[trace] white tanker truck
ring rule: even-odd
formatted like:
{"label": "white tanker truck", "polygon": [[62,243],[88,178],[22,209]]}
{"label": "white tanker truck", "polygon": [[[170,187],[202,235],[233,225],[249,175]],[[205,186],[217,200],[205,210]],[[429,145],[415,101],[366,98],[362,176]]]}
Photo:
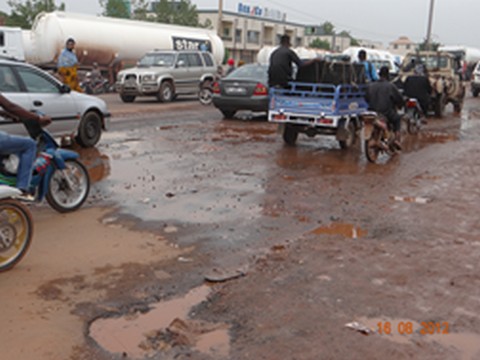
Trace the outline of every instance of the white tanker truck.
{"label": "white tanker truck", "polygon": [[148,22],[62,12],[40,13],[35,20],[31,30],[26,31],[16,28],[0,27],[0,33],[4,38],[3,45],[0,41],[0,55],[14,57],[45,68],[54,67],[58,56],[65,45],[67,38],[72,37],[76,42],[76,53],[82,67],[88,68],[95,62],[105,69],[111,68],[120,63],[134,63],[147,52],[154,49],[171,50],[190,50],[207,48],[212,54],[219,65],[222,61],[224,56],[224,44],[214,31],[203,28],[188,27]]}

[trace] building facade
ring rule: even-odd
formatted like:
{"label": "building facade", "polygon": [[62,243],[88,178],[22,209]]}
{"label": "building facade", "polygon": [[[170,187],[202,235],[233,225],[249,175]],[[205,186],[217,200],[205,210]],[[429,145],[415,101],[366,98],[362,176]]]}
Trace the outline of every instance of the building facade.
{"label": "building facade", "polygon": [[220,22],[218,10],[198,10],[199,20],[202,23],[208,20],[223,40],[228,57],[246,62],[256,62],[258,53],[261,48],[265,46],[275,46],[279,44],[280,37],[285,34],[290,36],[293,47],[305,46],[305,26],[301,24],[291,23],[286,21],[286,15],[278,12],[265,12],[265,9],[256,7],[247,12],[242,12],[239,3],[239,12],[235,12],[223,11]]}
{"label": "building facade", "polygon": [[416,50],[417,46],[417,44],[410,40],[408,37],[404,36],[400,36],[397,40],[393,41],[389,44],[388,51],[395,55],[404,56],[408,53]]}

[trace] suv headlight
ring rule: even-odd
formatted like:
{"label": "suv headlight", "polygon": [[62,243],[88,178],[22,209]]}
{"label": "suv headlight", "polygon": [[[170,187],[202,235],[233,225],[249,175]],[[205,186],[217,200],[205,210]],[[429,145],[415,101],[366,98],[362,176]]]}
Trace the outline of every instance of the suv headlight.
{"label": "suv headlight", "polygon": [[158,75],[154,74],[147,74],[142,76],[142,82],[156,82],[157,78],[158,80]]}

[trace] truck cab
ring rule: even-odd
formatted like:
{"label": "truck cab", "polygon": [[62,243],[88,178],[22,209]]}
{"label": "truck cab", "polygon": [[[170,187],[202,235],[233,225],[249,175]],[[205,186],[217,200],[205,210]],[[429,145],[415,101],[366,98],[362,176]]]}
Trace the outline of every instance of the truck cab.
{"label": "truck cab", "polygon": [[24,44],[23,39],[24,34],[22,29],[17,27],[0,27],[0,56],[4,58],[8,58],[23,61],[25,60]]}

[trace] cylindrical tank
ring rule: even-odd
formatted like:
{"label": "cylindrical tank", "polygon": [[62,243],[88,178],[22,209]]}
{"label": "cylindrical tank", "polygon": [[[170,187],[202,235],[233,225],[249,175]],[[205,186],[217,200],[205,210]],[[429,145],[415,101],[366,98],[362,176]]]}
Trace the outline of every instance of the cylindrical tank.
{"label": "cylindrical tank", "polygon": [[[292,48],[292,50],[302,59],[310,59],[318,57],[323,57],[326,52],[322,50],[302,47]],[[263,46],[259,51],[257,55],[257,62],[261,64],[268,64],[270,57],[273,52],[278,47],[268,46]]]}
{"label": "cylindrical tank", "polygon": [[148,51],[156,49],[168,50],[197,49],[206,49],[211,51],[218,64],[222,62],[224,55],[224,44],[214,31],[202,28],[187,27],[149,22],[120,19],[62,12],[40,13],[36,19],[30,32],[24,35],[25,55],[27,61],[39,65],[45,65],[54,63],[60,52],[64,48],[66,40],[70,37],[74,38],[76,42],[75,51],[82,65],[90,65],[94,62],[104,66],[121,61],[129,62],[138,60]]}

